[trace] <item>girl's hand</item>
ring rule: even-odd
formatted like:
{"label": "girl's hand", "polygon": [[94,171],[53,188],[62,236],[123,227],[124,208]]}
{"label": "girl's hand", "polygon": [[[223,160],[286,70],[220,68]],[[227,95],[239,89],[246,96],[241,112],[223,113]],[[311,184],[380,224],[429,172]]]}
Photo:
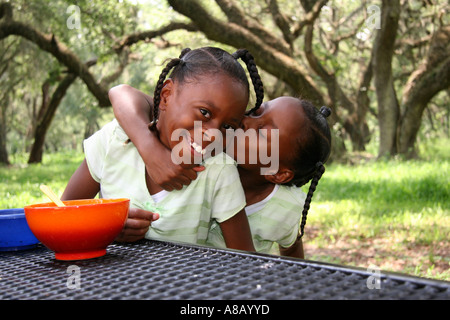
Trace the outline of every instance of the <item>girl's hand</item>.
{"label": "girl's hand", "polygon": [[147,172],[152,180],[159,186],[167,191],[179,190],[183,188],[184,185],[188,185],[197,178],[197,173],[206,169],[202,166],[194,164],[188,165],[178,165],[172,162],[171,157],[171,153],[168,149],[161,145],[154,145],[151,152],[143,158],[147,168]]}
{"label": "girl's hand", "polygon": [[130,208],[128,216],[125,225],[120,234],[116,237],[115,241],[122,242],[134,242],[138,240],[143,239],[150,226],[152,222],[159,219],[159,214],[148,211],[142,209],[134,208]]}

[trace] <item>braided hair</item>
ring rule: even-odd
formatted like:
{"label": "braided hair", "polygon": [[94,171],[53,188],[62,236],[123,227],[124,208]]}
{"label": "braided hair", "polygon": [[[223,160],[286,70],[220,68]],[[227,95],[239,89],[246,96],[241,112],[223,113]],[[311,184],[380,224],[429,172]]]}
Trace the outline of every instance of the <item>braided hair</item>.
{"label": "braided hair", "polygon": [[261,106],[264,96],[264,91],[263,84],[261,79],[253,57],[248,50],[244,49],[240,49],[231,55],[236,59],[241,58],[245,63],[249,72],[256,95],[256,100],[255,105],[252,109],[247,112],[248,115],[255,111]]}
{"label": "braided hair", "polygon": [[300,187],[311,181],[302,212],[302,219],[300,225],[300,233],[297,239],[301,239],[304,234],[304,229],[306,222],[307,214],[309,210],[312,198],[320,179],[325,171],[324,163],[327,161],[331,150],[331,133],[326,118],[331,114],[331,110],[327,107],[323,107],[319,110],[308,101],[304,100],[299,100],[308,121],[301,129],[302,132],[297,140],[297,151],[294,157],[294,178],[286,185],[293,185]]}
{"label": "braided hair", "polygon": [[159,113],[160,96],[166,77],[170,74],[170,78],[181,83],[189,79],[194,79],[207,74],[214,75],[221,72],[237,80],[243,84],[248,92],[249,88],[249,84],[246,73],[237,60],[240,58],[245,62],[254,86],[257,99],[254,109],[259,107],[262,102],[264,94],[262,82],[252,55],[245,49],[241,49],[237,51],[232,55],[222,49],[215,47],[204,47],[193,50],[187,48],[183,49],[179,57],[170,60],[162,71],[157,82],[154,93],[154,101],[152,121],[149,125],[150,130],[155,131]]}

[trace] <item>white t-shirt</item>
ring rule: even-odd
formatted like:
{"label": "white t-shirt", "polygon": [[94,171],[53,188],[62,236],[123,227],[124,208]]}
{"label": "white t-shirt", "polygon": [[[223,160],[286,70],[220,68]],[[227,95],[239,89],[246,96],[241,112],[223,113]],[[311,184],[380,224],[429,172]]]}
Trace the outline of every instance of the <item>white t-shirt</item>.
{"label": "white t-shirt", "polygon": [[131,206],[159,213],[160,218],[153,222],[145,238],[167,241],[183,242],[197,244],[205,244],[212,223],[220,223],[232,217],[245,207],[245,195],[239,177],[235,161],[224,153],[208,159],[204,161],[205,170],[198,173],[197,178],[189,185],[177,190],[150,195],[147,186],[145,176],[145,165],[133,143],[126,143],[128,137],[115,119],[93,135],[84,141],[85,156],[91,174],[94,180],[100,183],[100,198],[129,198]]}

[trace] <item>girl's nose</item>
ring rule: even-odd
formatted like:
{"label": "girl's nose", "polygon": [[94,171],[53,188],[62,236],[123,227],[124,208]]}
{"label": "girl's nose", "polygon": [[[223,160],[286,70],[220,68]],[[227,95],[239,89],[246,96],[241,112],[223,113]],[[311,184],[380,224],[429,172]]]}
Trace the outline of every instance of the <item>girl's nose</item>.
{"label": "girl's nose", "polygon": [[244,116],[244,117],[241,122],[241,128],[245,131],[249,129],[251,125],[252,118],[248,116]]}

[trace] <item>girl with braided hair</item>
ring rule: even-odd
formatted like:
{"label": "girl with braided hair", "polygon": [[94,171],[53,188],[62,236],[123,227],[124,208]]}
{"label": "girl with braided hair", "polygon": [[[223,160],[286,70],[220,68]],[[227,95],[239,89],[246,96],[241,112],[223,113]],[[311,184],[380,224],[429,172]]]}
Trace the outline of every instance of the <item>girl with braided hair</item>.
{"label": "girl with braided hair", "polygon": [[[246,211],[249,221],[255,247],[258,252],[281,254],[303,258],[302,238],[307,215],[313,194],[324,171],[324,164],[329,156],[331,139],[330,132],[326,119],[330,113],[330,109],[323,107],[318,111],[309,101],[288,97],[281,97],[265,103],[259,109],[257,104],[242,121],[242,129],[279,129],[279,151],[280,165],[278,171],[264,177],[260,173],[260,168],[265,166],[261,161],[251,164],[247,161],[238,165],[241,180],[246,196]],[[149,122],[148,112],[150,107],[150,97],[131,87],[121,85],[110,90],[110,97],[116,117],[127,133],[135,138],[134,143],[141,145],[143,158],[146,154],[149,162],[164,158],[168,160],[163,162],[170,167],[185,171],[177,177],[181,176],[186,180],[179,180],[171,186],[187,184],[196,177],[195,168],[175,166],[170,160],[170,151],[158,150],[156,155],[157,144],[151,146],[152,152],[148,152],[149,148],[145,149],[141,143],[143,134],[145,134],[145,124]],[[218,247],[224,247],[224,240],[218,225],[213,223],[208,238],[207,244]],[[261,154],[252,149],[261,145],[259,142],[252,145],[247,144],[243,147],[247,153]],[[311,184],[307,196],[299,188],[311,180]],[[160,172],[162,176],[170,170],[163,168]],[[272,144],[271,137],[267,135],[268,144]],[[243,149],[236,142],[236,149]],[[166,182],[173,178],[167,175]],[[142,227],[149,227],[141,223]],[[137,122],[143,125],[136,126]]]}
{"label": "girl with braided hair", "polygon": [[[246,195],[246,212],[249,222],[256,251],[260,252],[304,258],[302,241],[307,215],[314,192],[321,177],[325,170],[324,165],[329,156],[331,148],[331,133],[326,119],[332,111],[327,107],[323,107],[319,110],[313,106],[310,102],[292,97],[281,97],[266,102],[259,108],[244,118],[242,122],[242,130],[257,130],[264,133],[258,135],[258,142],[251,145],[245,140],[237,139],[233,151],[234,155],[240,150],[245,150],[245,162],[238,162],[239,175]],[[262,154],[254,148],[266,145],[268,150],[278,148],[279,162],[278,170],[269,174],[261,175],[261,167],[269,166],[258,159],[255,164],[248,161],[250,154]],[[207,244],[218,247],[224,247],[223,237],[217,225],[213,224],[209,235]],[[307,196],[299,188],[311,181]],[[278,130],[278,139],[274,139],[270,132],[274,129]]]}
{"label": "girl with braided hair", "polygon": [[[151,239],[199,244],[205,244],[212,220],[220,225],[227,247],[242,250],[254,251],[248,222],[243,209],[245,205],[245,197],[234,160],[223,154],[221,161],[214,161],[218,156],[205,159],[203,169],[188,186],[169,192],[165,190],[153,180],[150,174],[155,168],[146,166],[134,143],[128,143],[130,139],[117,121],[113,121],[84,141],[85,159],[69,181],[62,197],[65,200],[95,197],[100,192],[100,197],[107,198],[123,197],[130,198],[131,209],[123,234],[115,240],[122,241],[136,240],[143,237],[134,233],[139,228],[135,223],[139,220],[147,219],[151,227],[146,230],[145,237]],[[184,50],[179,58],[171,59],[162,71],[155,89],[154,96],[153,120],[149,126],[151,132],[165,148],[170,150],[180,143],[189,145],[180,151],[190,158],[201,155],[209,144],[208,139],[194,141],[191,137],[196,137],[195,131],[200,129],[200,136],[206,135],[209,129],[219,130],[224,133],[228,129],[238,128],[246,110],[249,96],[249,85],[245,71],[234,56],[218,48],[206,47],[194,50]],[[183,128],[189,138],[178,142],[172,139],[174,131]],[[199,128],[195,126],[196,121],[202,124]]]}

